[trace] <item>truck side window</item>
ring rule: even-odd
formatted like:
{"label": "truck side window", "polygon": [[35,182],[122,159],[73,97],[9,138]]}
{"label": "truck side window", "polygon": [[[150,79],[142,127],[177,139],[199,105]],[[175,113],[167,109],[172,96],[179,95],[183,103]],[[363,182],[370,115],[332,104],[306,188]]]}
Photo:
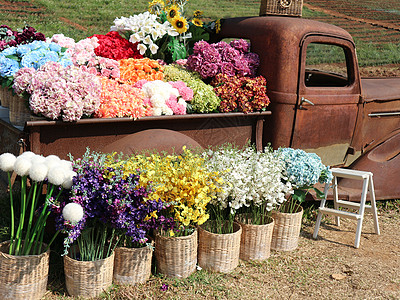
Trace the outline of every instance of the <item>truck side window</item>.
{"label": "truck side window", "polygon": [[349,79],[346,61],[346,54],[343,48],[337,45],[316,43],[310,43],[307,47],[306,55],[305,84],[308,87],[343,87],[349,85]]}

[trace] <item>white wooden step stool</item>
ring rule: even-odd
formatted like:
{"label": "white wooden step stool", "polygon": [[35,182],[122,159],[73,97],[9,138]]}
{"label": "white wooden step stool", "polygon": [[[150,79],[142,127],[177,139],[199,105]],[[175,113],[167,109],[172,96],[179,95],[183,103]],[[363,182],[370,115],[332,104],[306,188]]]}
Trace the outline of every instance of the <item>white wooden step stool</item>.
{"label": "white wooden step stool", "polygon": [[[357,225],[355,243],[355,248],[359,248],[362,225],[365,210],[372,212],[374,221],[375,233],[379,235],[380,233],[376,205],[373,181],[373,174],[370,172],[339,168],[333,168],[331,169],[333,177],[332,184],[326,183],[325,185],[324,192],[325,196],[320,205],[313,236],[314,240],[317,238],[321,220],[323,214],[335,215],[336,225],[340,227],[340,217],[350,218],[357,220]],[[363,180],[363,184],[360,203],[342,200],[338,200],[337,177],[359,180]],[[334,207],[333,209],[325,207],[328,190],[332,187],[333,189],[333,195]],[[365,205],[368,191],[370,196],[371,205]],[[356,212],[349,212],[340,210],[341,207],[358,211]]]}

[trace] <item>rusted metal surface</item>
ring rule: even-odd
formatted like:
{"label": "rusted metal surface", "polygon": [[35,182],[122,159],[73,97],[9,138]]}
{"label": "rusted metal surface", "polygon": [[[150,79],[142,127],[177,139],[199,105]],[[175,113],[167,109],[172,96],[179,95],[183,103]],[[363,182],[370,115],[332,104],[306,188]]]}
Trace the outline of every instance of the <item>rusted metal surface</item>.
{"label": "rusted metal surface", "polygon": [[[260,55],[260,64],[259,73],[267,79],[267,93],[271,101],[270,108],[273,116],[265,120],[264,131],[264,144],[271,142],[274,148],[283,147],[299,148],[319,154],[325,164],[375,172],[374,180],[378,199],[400,198],[400,185],[392,180],[398,180],[400,171],[398,136],[391,137],[400,127],[400,78],[368,79],[360,79],[353,38],[344,29],[331,25],[302,18],[278,17],[267,16],[237,18],[224,20],[219,38],[242,38],[250,40],[252,50]],[[346,58],[347,80],[342,86],[311,86],[306,82],[311,77],[331,76],[306,69],[306,48],[311,43],[319,43],[339,46],[343,49]],[[359,199],[361,187],[356,187],[344,182],[347,197],[351,199]],[[332,82],[342,79],[332,76]],[[394,174],[394,178],[387,179],[388,174]],[[376,160],[377,154],[385,159]]]}
{"label": "rusted metal surface", "polygon": [[200,150],[204,149],[200,144],[191,138],[184,134],[179,132],[165,129],[147,129],[127,136],[105,146],[102,150],[103,153],[110,153],[114,152],[121,153],[125,155],[129,155],[146,151],[152,151],[165,152],[171,154],[176,153],[181,154],[183,150],[183,146],[185,146],[189,149],[196,150]]}
{"label": "rusted metal surface", "polygon": [[126,118],[104,119],[83,119],[73,123],[69,123],[58,121],[33,121],[27,122],[24,130],[28,135],[28,147],[31,151],[45,155],[55,154],[65,158],[70,153],[75,157],[79,157],[85,152],[87,147],[95,151],[100,151],[104,149],[113,150],[106,146],[135,133],[150,129],[163,129],[172,130],[184,134],[204,148],[229,142],[241,146],[249,142],[262,144],[262,129],[259,124],[264,118],[268,118],[271,113],[267,112],[245,114],[241,113],[226,113],[164,116],[154,117],[146,117],[136,120]]}
{"label": "rusted metal surface", "polygon": [[[267,17],[232,18],[224,21],[220,37],[243,38],[250,40],[252,51],[260,54],[260,62],[259,73],[267,79],[267,92],[271,102],[272,117],[266,121],[264,131],[264,143],[271,142],[274,147],[287,147],[300,148],[315,152],[322,157],[325,164],[332,165],[343,164],[347,150],[351,143],[356,120],[361,89],[356,54],[350,50],[354,48],[354,43],[349,33],[339,27],[310,20],[285,17]],[[346,56],[348,64],[349,84],[344,87],[307,87],[305,82],[306,66],[306,47],[311,43],[320,43],[333,44],[347,49]],[[304,98],[312,102],[313,106],[304,103],[300,108],[300,101]]]}

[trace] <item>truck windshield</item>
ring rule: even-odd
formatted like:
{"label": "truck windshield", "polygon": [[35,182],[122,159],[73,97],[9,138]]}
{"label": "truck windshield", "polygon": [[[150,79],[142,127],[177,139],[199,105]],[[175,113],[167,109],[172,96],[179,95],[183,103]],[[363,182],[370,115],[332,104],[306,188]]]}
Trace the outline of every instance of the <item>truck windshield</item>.
{"label": "truck windshield", "polygon": [[334,86],[341,87],[349,85],[348,74],[348,70],[346,62],[346,54],[343,48],[337,45],[317,43],[310,43],[307,47],[306,56],[305,85],[309,87],[330,87]]}

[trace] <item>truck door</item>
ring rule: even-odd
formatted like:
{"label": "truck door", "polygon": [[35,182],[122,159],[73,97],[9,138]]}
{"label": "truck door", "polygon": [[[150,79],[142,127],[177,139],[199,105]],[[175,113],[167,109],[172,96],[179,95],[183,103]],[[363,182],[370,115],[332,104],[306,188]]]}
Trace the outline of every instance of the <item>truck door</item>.
{"label": "truck door", "polygon": [[298,87],[298,97],[295,109],[295,117],[291,140],[291,147],[304,149],[305,151],[317,153],[326,165],[342,165],[352,139],[355,126],[360,98],[360,89],[358,68],[354,45],[352,41],[342,38],[315,34],[306,36],[300,44],[300,61]]}

